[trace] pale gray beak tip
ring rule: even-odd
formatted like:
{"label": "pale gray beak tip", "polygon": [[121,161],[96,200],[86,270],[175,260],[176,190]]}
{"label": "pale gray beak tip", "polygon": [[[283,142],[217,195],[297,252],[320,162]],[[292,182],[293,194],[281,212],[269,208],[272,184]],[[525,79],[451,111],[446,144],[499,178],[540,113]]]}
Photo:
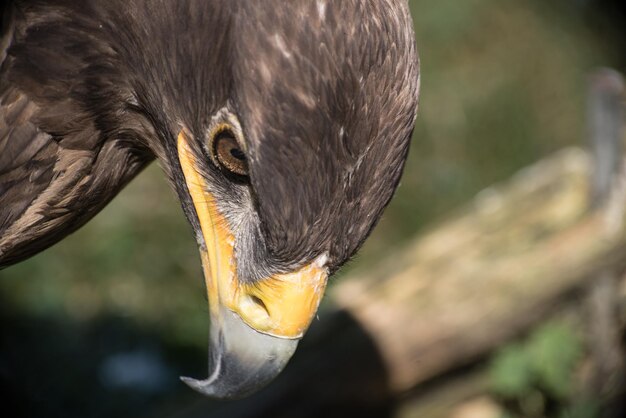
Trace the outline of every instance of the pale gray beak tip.
{"label": "pale gray beak tip", "polygon": [[212,328],[209,346],[209,378],[205,380],[199,380],[187,377],[181,377],[182,381],[193,389],[204,395],[220,399],[238,399],[249,395],[261,389],[274,379],[283,369],[295,351],[299,340],[281,338],[261,333],[251,328],[242,321],[240,317],[230,311],[222,310],[220,321]]}

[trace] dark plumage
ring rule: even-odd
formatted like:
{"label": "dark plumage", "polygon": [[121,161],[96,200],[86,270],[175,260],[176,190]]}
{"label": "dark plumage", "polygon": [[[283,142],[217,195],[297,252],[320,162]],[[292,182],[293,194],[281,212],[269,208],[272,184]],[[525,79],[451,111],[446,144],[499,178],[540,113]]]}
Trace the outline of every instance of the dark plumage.
{"label": "dark plumage", "polygon": [[[149,162],[156,157],[174,186],[201,248],[207,247],[180,163],[176,140],[179,132],[185,131],[199,171],[233,235],[238,279],[250,284],[275,274],[293,271],[325,253],[327,270],[334,271],[360,247],[390,199],[398,183],[408,149],[417,106],[419,70],[408,6],[404,0],[346,1],[140,0],[75,1],[67,0],[13,0],[3,5],[0,80],[0,266],[7,266],[45,249],[84,224],[115,196]],[[214,162],[209,145],[212,133],[225,123],[240,137],[249,168],[249,178],[233,178]]]}

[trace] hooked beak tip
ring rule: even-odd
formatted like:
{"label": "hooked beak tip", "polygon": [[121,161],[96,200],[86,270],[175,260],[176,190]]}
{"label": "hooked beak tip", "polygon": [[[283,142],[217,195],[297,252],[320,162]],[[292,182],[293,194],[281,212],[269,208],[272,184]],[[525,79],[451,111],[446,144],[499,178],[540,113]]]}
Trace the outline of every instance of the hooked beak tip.
{"label": "hooked beak tip", "polygon": [[204,395],[225,400],[242,398],[259,390],[272,381],[283,369],[295,351],[299,340],[278,337],[258,332],[246,324],[239,316],[232,312],[222,308],[220,317],[219,326],[212,329],[209,345],[209,378],[205,380],[199,380],[187,377],[181,377],[182,381],[193,389]]}
{"label": "hooked beak tip", "polygon": [[192,389],[206,396],[215,397],[223,399],[231,399],[223,394],[221,395],[216,393],[212,386],[211,379],[204,380],[200,380],[189,377],[181,376],[179,379]]}

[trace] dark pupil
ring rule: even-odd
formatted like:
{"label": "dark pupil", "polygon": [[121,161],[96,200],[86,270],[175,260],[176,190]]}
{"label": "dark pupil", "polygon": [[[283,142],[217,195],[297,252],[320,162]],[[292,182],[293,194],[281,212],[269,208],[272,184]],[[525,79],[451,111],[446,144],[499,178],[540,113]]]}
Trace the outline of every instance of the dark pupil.
{"label": "dark pupil", "polygon": [[247,176],[248,174],[247,160],[246,155],[237,142],[234,136],[228,130],[219,134],[215,140],[213,150],[215,157],[222,168],[232,173],[242,176]]}
{"label": "dark pupil", "polygon": [[246,160],[246,156],[245,155],[239,148],[234,147],[230,149],[230,154],[235,158],[241,161],[245,161]]}

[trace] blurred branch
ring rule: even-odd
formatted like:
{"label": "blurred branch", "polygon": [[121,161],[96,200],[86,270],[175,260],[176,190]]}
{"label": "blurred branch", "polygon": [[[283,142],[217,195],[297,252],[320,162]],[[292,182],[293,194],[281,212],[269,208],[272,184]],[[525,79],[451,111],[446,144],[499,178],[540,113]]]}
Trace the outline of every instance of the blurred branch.
{"label": "blurred branch", "polygon": [[[615,225],[621,222],[625,198],[624,194],[626,175],[623,171],[622,156],[623,120],[624,80],[620,74],[610,69],[599,69],[590,76],[588,96],[588,122],[592,153],[594,162],[591,204],[592,208],[618,206],[618,210],[606,210],[607,223]],[[588,390],[595,394],[607,398],[607,403],[613,403],[619,396],[624,384],[624,376],[623,353],[620,340],[621,331],[619,321],[619,271],[611,267],[598,271],[595,281],[591,284],[587,303],[589,312],[588,319],[588,342],[591,354],[592,369],[588,384]],[[618,404],[607,409],[607,417],[622,417],[624,412]],[[617,214],[617,219],[612,219]]]}
{"label": "blurred branch", "polygon": [[588,211],[591,164],[589,154],[579,149],[567,149],[524,170],[507,183],[484,191],[460,214],[419,239],[375,272],[348,278],[333,289],[332,296],[339,306],[352,314],[377,344],[387,366],[393,391],[405,390],[453,368],[470,362],[522,333],[559,306],[562,301],[597,277],[597,272],[609,267],[618,271],[625,265],[626,234],[623,227],[608,229],[604,209]]}
{"label": "blurred branch", "polygon": [[623,108],[624,80],[618,72],[608,69],[600,69],[591,74],[589,82],[587,111],[588,115],[588,128],[594,168],[592,174],[592,194],[591,203],[593,207],[603,205],[610,198],[620,172],[622,156]]}

